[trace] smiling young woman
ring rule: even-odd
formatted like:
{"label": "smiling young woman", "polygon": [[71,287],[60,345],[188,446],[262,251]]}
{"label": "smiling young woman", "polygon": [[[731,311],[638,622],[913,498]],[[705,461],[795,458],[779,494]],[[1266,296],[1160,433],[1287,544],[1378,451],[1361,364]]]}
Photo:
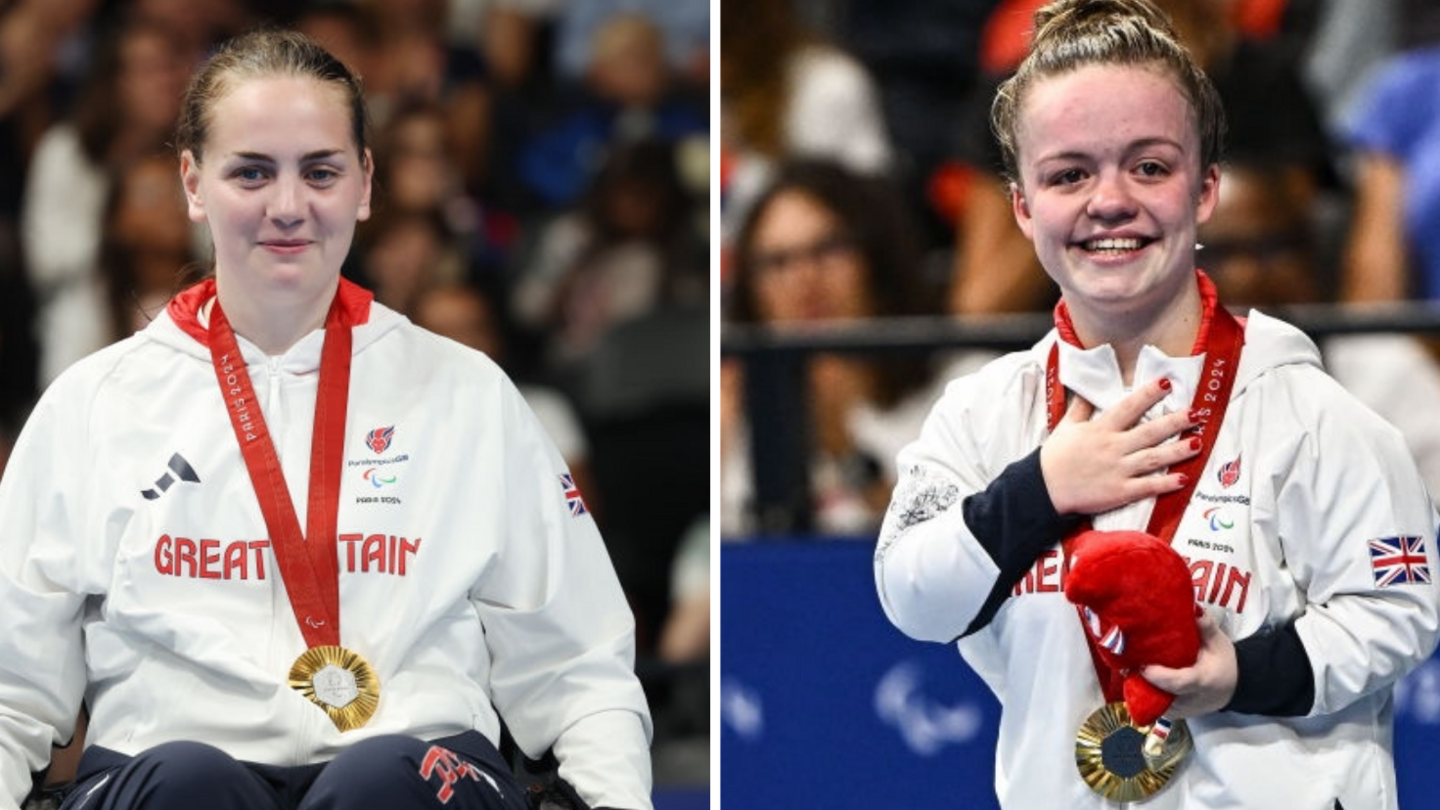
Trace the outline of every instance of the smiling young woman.
{"label": "smiling young woman", "polygon": [[[1178,41],[1168,19],[1146,0],[1056,0],[1036,12],[1033,51],[995,98],[991,118],[1009,168],[1014,216],[1061,295],[1052,332],[1034,346],[951,382],[915,441],[898,454],[900,472],[874,557],[877,589],[888,618],[915,639],[954,643],[1002,701],[996,785],[1002,807],[1102,808],[1148,795],[1146,808],[1395,807],[1390,707],[1393,683],[1430,656],[1440,624],[1434,509],[1401,436],[1324,374],[1316,347],[1295,328],[1253,310],[1244,320],[1230,315],[1196,262],[1195,233],[1217,205],[1223,114],[1213,87]],[[1142,677],[1174,697],[1169,719],[1186,721],[1193,746],[1183,767],[1119,757],[1102,745],[1103,779],[1080,753],[1119,699],[1094,637],[1062,591],[1081,534],[1088,528],[1141,531],[1163,539],[1186,562],[1196,586],[1201,647],[1193,667],[1144,667]],[[1150,729],[1106,729],[1116,739],[1141,739]],[[1034,586],[1047,573],[1060,579],[1052,588]],[[1201,587],[1222,571],[1226,587]]]}
{"label": "smiling young woman", "polygon": [[1200,164],[1199,141],[1184,97],[1176,93],[1173,81],[1160,73],[1094,64],[1034,86],[1025,101],[1017,142],[1020,173],[1011,193],[1017,223],[1064,296],[1078,336],[1085,345],[1115,344],[1123,372],[1130,371],[1141,346],[1150,343],[1177,355],[1189,349],[1199,322],[1201,300],[1193,276],[1196,230],[1214,208],[1220,169]]}
{"label": "smiling young woman", "polygon": [[[271,355],[281,353],[322,323],[339,282],[340,270],[353,240],[356,223],[369,218],[373,167],[359,81],[332,68],[317,74],[293,70],[248,73],[232,52],[220,58],[193,88],[176,138],[191,220],[208,223],[215,248],[215,274],[219,299],[240,331]],[[237,62],[226,70],[225,59]]]}

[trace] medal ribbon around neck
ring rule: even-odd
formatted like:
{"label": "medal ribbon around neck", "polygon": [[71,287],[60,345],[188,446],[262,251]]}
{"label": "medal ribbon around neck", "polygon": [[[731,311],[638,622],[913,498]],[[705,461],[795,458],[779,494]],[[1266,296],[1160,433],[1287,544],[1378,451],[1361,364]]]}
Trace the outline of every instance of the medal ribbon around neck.
{"label": "medal ribbon around neck", "polygon": [[[1212,451],[1228,406],[1244,341],[1243,327],[1220,303],[1213,283],[1203,272],[1195,271],[1203,303],[1202,319],[1191,354],[1205,354],[1204,369],[1190,406],[1199,419],[1193,431],[1202,441],[1201,452],[1170,469],[1186,476],[1186,485],[1180,490],[1158,496],[1146,531],[1167,542],[1171,541]],[[1059,347],[1057,342],[1049,354],[1046,373],[1047,421],[1049,431],[1053,431],[1063,418],[1066,410],[1066,392],[1059,380]],[[1098,641],[1085,632],[1093,660],[1107,703],[1123,699],[1123,675],[1105,664],[1098,651]],[[1056,305],[1055,320],[1061,339],[1079,345],[1064,301]],[[1075,538],[1091,527],[1087,519],[1067,534],[1062,543],[1066,560],[1070,559]]]}
{"label": "medal ribbon around neck", "polygon": [[[327,313],[313,426],[306,527],[303,535],[278,457],[233,330],[216,298],[208,331],[211,359],[230,420],[261,509],[297,622],[309,649],[298,659],[290,674],[290,685],[325,710],[341,731],[361,726],[371,717],[378,702],[378,680],[364,659],[340,646],[340,608],[336,541],[352,346],[351,326],[344,319],[341,296],[338,292]],[[324,672],[326,677],[318,684],[316,675]]]}
{"label": "medal ribbon around neck", "polygon": [[[1184,721],[1174,723],[1173,732],[1156,754],[1142,748],[1146,730],[1134,728],[1125,707],[1123,692],[1124,673],[1109,666],[1101,656],[1098,639],[1082,628],[1106,704],[1089,716],[1076,735],[1076,763],[1083,781],[1095,792],[1116,802],[1140,801],[1164,789],[1193,747]],[[1187,476],[1184,488],[1158,497],[1146,529],[1149,533],[1170,543],[1213,449],[1229,403],[1244,340],[1243,326],[1218,303],[1214,285],[1203,272],[1195,271],[1203,303],[1202,320],[1191,355],[1205,353],[1204,368],[1191,404],[1199,422],[1193,430],[1202,440],[1201,452],[1171,469]],[[1046,374],[1047,421],[1052,432],[1066,413],[1066,393],[1059,381],[1059,342],[1050,351]],[[1079,346],[1063,300],[1055,309],[1056,325],[1062,339]],[[1062,540],[1066,561],[1072,560],[1075,539],[1090,527],[1091,520],[1085,520]],[[1083,609],[1076,605],[1077,615],[1084,626]]]}

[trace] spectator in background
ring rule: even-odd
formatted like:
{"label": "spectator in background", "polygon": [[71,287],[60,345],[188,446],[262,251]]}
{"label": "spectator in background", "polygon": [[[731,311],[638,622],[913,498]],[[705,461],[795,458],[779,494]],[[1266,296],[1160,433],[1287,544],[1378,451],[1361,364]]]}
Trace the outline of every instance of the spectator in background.
{"label": "spectator in background", "polygon": [[359,6],[368,17],[376,38],[370,76],[366,76],[366,93],[371,102],[377,122],[383,125],[393,110],[407,102],[418,100],[468,104],[470,95],[481,93],[483,65],[478,54],[470,46],[452,44],[445,35],[445,0],[360,0]]}
{"label": "spectator in background", "polygon": [[561,82],[576,82],[588,72],[596,57],[595,50],[599,43],[595,35],[614,17],[625,14],[639,14],[653,21],[661,33],[665,59],[670,68],[687,87],[708,97],[709,81],[710,4],[704,0],[562,0],[555,17],[555,47],[556,75]]}
{"label": "spectator in background", "polygon": [[447,214],[451,208],[463,206],[464,193],[463,182],[452,156],[455,150],[448,137],[445,112],[438,104],[430,102],[414,102],[395,111],[378,138],[379,156],[388,158],[389,167],[376,179],[382,193],[384,207],[407,212],[433,212]]}
{"label": "spectator in background", "polygon": [[296,16],[293,27],[298,31],[305,34],[334,54],[338,59],[360,75],[367,76],[371,73],[371,64],[379,38],[375,28],[373,17],[353,2],[308,3]]}
{"label": "spectator in background", "polygon": [[62,317],[75,304],[71,299],[91,295],[98,279],[97,266],[106,198],[116,173],[140,158],[163,151],[172,132],[191,62],[172,31],[158,24],[140,18],[107,30],[72,115],[49,129],[40,142],[30,166],[22,212],[21,245],[39,304],[37,315],[40,345],[40,382],[42,386],[94,346],[76,354],[65,333],[77,327]]}
{"label": "spectator in background", "polygon": [[685,664],[705,660],[710,656],[710,616],[711,598],[710,575],[710,520],[705,516],[696,520],[680,541],[672,569],[672,609],[664,624],[657,651],[661,659],[671,664]]}
{"label": "spectator in background", "polygon": [[143,19],[168,28],[178,37],[178,49],[185,56],[187,70],[191,68],[216,44],[264,21],[278,18],[273,13],[276,5],[294,5],[287,0],[122,0],[118,5],[125,6],[128,2],[128,13],[138,19]]}
{"label": "spectator in background", "polygon": [[506,88],[534,87],[553,78],[553,67],[541,52],[543,44],[548,40],[553,22],[562,0],[450,0],[447,28],[452,42],[470,43],[483,58],[492,84]]}
{"label": "spectator in background", "polygon": [[1355,155],[1355,207],[1344,263],[1341,292],[1343,301],[1356,302],[1440,299],[1440,249],[1433,244],[1436,223],[1440,223],[1440,98],[1435,91],[1440,79],[1440,42],[1398,54],[1385,64],[1365,94],[1347,126],[1347,140]]}
{"label": "spectator in background", "polygon": [[[508,348],[510,327],[493,299],[477,285],[463,283],[449,283],[430,286],[419,297],[412,317],[418,325],[485,353],[512,377],[516,377]],[[521,395],[534,412],[564,458],[580,491],[585,493],[586,504],[599,520],[603,514],[603,506],[589,469],[589,444],[579,417],[569,399],[557,389],[517,378],[516,383]]]}
{"label": "spectator in background", "polygon": [[720,7],[720,67],[722,156],[726,166],[724,182],[723,239],[728,247],[753,201],[768,184],[774,164],[789,158],[820,158],[833,160],[854,171],[869,174],[889,173],[895,158],[885,124],[877,86],[865,68],[850,55],[800,26],[789,3],[766,0],[726,0]]}
{"label": "spectator in background", "polygon": [[82,33],[97,10],[98,0],[15,0],[0,4],[0,380],[0,468],[12,439],[38,394],[39,345],[35,333],[38,304],[35,299],[35,285],[26,269],[19,230],[27,177],[37,144],[63,114],[74,84],[64,45]]}
{"label": "spectator in background", "polygon": [[475,192],[486,161],[493,101],[482,57],[467,43],[452,43],[445,32],[446,0],[359,0],[367,31],[373,32],[373,52],[367,55],[366,96],[374,113],[376,126],[384,128],[396,112],[416,103],[436,104],[447,113],[446,130],[452,147],[451,156],[467,189]]}
{"label": "spectator in background", "polygon": [[927,245],[936,252],[947,252],[953,239],[954,219],[937,198],[944,195],[944,172],[936,171],[953,156],[954,136],[967,117],[967,107],[974,102],[974,90],[986,81],[978,61],[981,32],[998,0],[951,0],[939,4],[930,0],[848,0],[834,12],[833,27],[840,42],[868,69],[880,89],[880,101],[895,150],[895,178],[916,209],[917,222],[923,223]]}
{"label": "spectator in background", "polygon": [[705,755],[709,724],[710,688],[709,667],[705,665],[711,654],[710,624],[713,592],[710,586],[711,553],[709,516],[705,514],[696,518],[679,540],[671,568],[670,607],[661,628],[655,652],[669,674],[665,687],[651,702],[663,707],[655,712],[656,734],[653,749],[657,773],[668,771],[692,772],[702,779],[709,773],[709,756]]}
{"label": "spectator in background", "polygon": [[357,240],[360,251],[359,274],[368,288],[374,291],[376,300],[401,313],[414,317],[420,297],[435,284],[453,283],[466,278],[468,268],[449,227],[437,211],[393,209],[376,216],[357,230]]}
{"label": "spectator in background", "polygon": [[[1376,67],[1395,50],[1403,32],[1398,30],[1401,4],[1414,1],[1428,3],[1432,0],[1369,0],[1362,2],[1347,0],[1322,0],[1318,3],[1296,3],[1302,8],[1315,5],[1313,27],[1305,36],[1300,49],[1303,75],[1322,114],[1327,130],[1333,136],[1343,132],[1345,116],[1357,103]],[[1252,1],[1251,6],[1264,5]]]}
{"label": "spectator in background", "polygon": [[[728,304],[730,321],[789,329],[824,323],[924,313],[917,278],[918,245],[913,224],[886,181],[861,176],[830,161],[796,161],[781,165],[775,181],[755,203],[734,244],[734,287]],[[882,361],[856,356],[823,354],[811,358],[805,387],[812,443],[810,463],[814,529],[831,534],[856,535],[876,529],[895,478],[894,455],[917,429],[932,399],[924,358],[886,358]],[[727,365],[722,372],[721,525],[726,535],[745,535],[755,530],[749,425],[739,407],[744,380],[739,368]]]}
{"label": "spectator in background", "polygon": [[539,130],[522,156],[524,177],[537,194],[550,206],[569,206],[576,202],[612,148],[646,139],[678,144],[690,139],[705,140],[710,126],[704,108],[674,93],[676,77],[666,59],[662,32],[651,18],[639,12],[620,12],[604,20],[594,30],[582,99],[554,125]]}
{"label": "spectator in background", "polygon": [[[458,155],[460,151],[447,111],[437,103],[416,101],[395,110],[378,140],[379,175],[376,180],[381,212],[430,215],[442,221],[463,254],[467,270],[489,275],[500,273],[516,240],[515,221],[506,213],[481,202],[467,186],[465,163]],[[481,134],[479,144],[488,139]]]}
{"label": "spectator in background", "polygon": [[[172,157],[156,153],[139,159],[120,172],[106,206],[99,264],[104,286],[104,306],[94,317],[110,329],[92,351],[143,329],[183,285],[197,274],[200,257],[195,253],[191,229],[187,225],[186,203]],[[77,327],[84,315],[70,320]]]}
{"label": "spectator in background", "polygon": [[546,118],[556,94],[549,76],[529,69],[530,52],[546,39],[549,0],[488,0],[476,11],[448,9],[442,0],[406,0],[361,0],[357,25],[364,34],[370,71],[366,76],[367,96],[377,100],[377,124],[384,130],[393,119],[427,107],[442,114],[452,183],[474,209],[457,216],[475,221],[462,225],[451,210],[452,225],[467,236],[478,226],[487,240],[479,246],[479,260],[488,266],[502,262],[519,229],[547,213],[548,204],[525,185],[520,168],[521,155],[530,142],[538,120]]}
{"label": "spectator in background", "polygon": [[54,90],[59,81],[57,64],[60,45],[91,13],[96,0],[19,0],[0,5],[0,227],[6,231],[5,238],[9,240],[18,217],[25,171],[36,141],[56,117]]}
{"label": "spectator in background", "polygon": [[470,47],[481,59],[486,92],[479,118],[470,117],[471,126],[483,126],[483,138],[456,158],[462,162],[465,184],[471,195],[485,204],[488,217],[495,219],[498,211],[524,225],[550,212],[525,181],[519,163],[538,123],[551,118],[564,93],[554,75],[550,49],[556,17],[565,0],[451,0],[448,18],[449,41]]}
{"label": "spectator in background", "polygon": [[674,143],[647,140],[613,146],[576,209],[562,209],[538,228],[538,241],[516,260],[519,270],[508,290],[510,310],[519,327],[517,344],[537,359],[535,376],[570,396],[590,437],[596,492],[603,500],[603,523],[607,544],[636,616],[642,651],[651,649],[670,606],[670,564],[683,529],[708,506],[709,470],[694,460],[709,457],[709,377],[699,359],[709,352],[707,211],[683,181]]}
{"label": "spectator in background", "polygon": [[579,210],[561,215],[545,228],[532,259],[515,282],[511,303],[513,312],[523,327],[546,336],[548,361],[554,366],[582,362],[609,328],[677,300],[703,300],[708,287],[706,252],[696,208],[680,179],[672,144],[647,140],[615,148],[592,181]]}
{"label": "spectator in background", "polygon": [[1197,261],[1213,279],[1223,298],[1233,306],[1267,308],[1316,303],[1322,299],[1322,286],[1314,268],[1316,260],[1315,241],[1308,215],[1301,202],[1288,191],[1277,167],[1252,161],[1231,161],[1223,168],[1218,202],[1210,220],[1199,227],[1198,237],[1202,246]]}
{"label": "spectator in background", "polygon": [[[1234,306],[1269,311],[1322,300],[1322,285],[1314,270],[1318,251],[1307,213],[1290,193],[1273,165],[1237,161],[1225,167],[1218,202],[1210,220],[1198,232],[1204,247],[1197,259],[1219,289],[1221,298]],[[1440,401],[1440,367],[1433,342],[1402,334],[1377,333],[1333,336],[1320,342],[1326,368],[1344,388],[1401,431],[1426,481],[1432,499],[1440,498],[1440,420],[1435,419],[1435,403]]]}
{"label": "spectator in background", "polygon": [[83,26],[94,13],[99,0],[18,0],[0,5],[0,120],[19,114],[26,129],[38,127],[51,112],[50,101],[46,96],[50,84],[57,79],[59,53],[62,43]]}
{"label": "spectator in background", "polygon": [[[1169,15],[1182,40],[1213,81],[1226,108],[1229,130],[1226,153],[1232,158],[1273,162],[1282,168],[1278,176],[1307,211],[1324,195],[1339,190],[1331,145],[1321,117],[1288,52],[1242,36],[1226,12],[1226,6],[1213,0],[1159,0],[1156,5]],[[1054,301],[1054,293],[1030,246],[1014,223],[1008,191],[1000,179],[1000,156],[988,124],[988,104],[973,104],[973,118],[961,135],[960,160],[970,170],[970,187],[960,212],[949,307],[956,315],[1046,310]],[[995,84],[1015,66],[1005,61],[1006,44],[1022,33],[1011,24],[1042,4],[1036,0],[1016,0],[1002,4],[993,17],[989,37],[1005,37],[1005,42],[987,41],[987,47],[998,55],[988,65],[997,77],[985,90],[983,98],[993,97]],[[1322,278],[1332,276],[1335,268],[1320,268]]]}

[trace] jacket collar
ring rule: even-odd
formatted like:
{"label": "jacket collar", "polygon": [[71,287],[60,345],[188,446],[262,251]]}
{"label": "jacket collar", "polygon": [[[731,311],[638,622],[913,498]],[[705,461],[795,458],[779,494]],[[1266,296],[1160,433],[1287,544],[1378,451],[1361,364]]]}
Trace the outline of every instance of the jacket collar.
{"label": "jacket collar", "polygon": [[1153,345],[1143,346],[1138,357],[1132,387],[1124,387],[1115,351],[1109,344],[1086,349],[1081,346],[1063,300],[1055,308],[1055,319],[1060,351],[1060,384],[1084,398],[1102,412],[1139,386],[1164,376],[1171,380],[1172,388],[1162,401],[1146,414],[1147,418],[1189,408],[1202,371],[1208,337],[1215,309],[1219,305],[1216,287],[1203,272],[1196,270],[1196,278],[1202,301],[1202,318],[1190,356],[1170,357]]}
{"label": "jacket collar", "polygon": [[[216,280],[212,277],[195,284],[176,295],[167,306],[168,314],[178,327],[208,349],[209,343],[207,320],[201,314],[206,304],[216,296]],[[342,277],[336,294],[340,301],[342,317],[349,326],[358,326],[369,322],[373,293]]]}

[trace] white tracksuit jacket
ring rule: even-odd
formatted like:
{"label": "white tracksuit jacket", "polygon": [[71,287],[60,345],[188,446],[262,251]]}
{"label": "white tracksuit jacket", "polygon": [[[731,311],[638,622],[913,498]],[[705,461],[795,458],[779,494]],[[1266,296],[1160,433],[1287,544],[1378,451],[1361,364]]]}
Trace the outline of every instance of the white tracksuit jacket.
{"label": "white tracksuit jacket", "polygon": [[[1315,346],[1298,329],[1252,312],[1232,400],[1211,455],[1172,543],[1190,563],[1198,599],[1234,640],[1293,624],[1313,669],[1314,701],[1306,716],[1270,717],[1226,711],[1190,719],[1195,755],[1170,786],[1138,807],[1153,810],[1188,809],[1382,810],[1396,807],[1392,748],[1391,685],[1431,654],[1440,624],[1436,514],[1400,435],[1345,392],[1322,371]],[[1006,810],[1078,810],[1118,806],[1089,791],[1074,765],[1074,731],[1103,700],[1080,622],[1062,590],[1065,564],[1058,544],[1043,552],[1011,588],[990,622],[965,636],[1001,571],[961,515],[965,499],[985,489],[1009,465],[1032,453],[1046,437],[1045,360],[1057,337],[1054,331],[1029,351],[1010,354],[950,384],[917,439],[898,455],[901,475],[877,545],[874,571],[885,612],[899,628],[917,639],[952,642],[1002,702],[995,785]],[[1061,382],[1103,410],[1125,395],[1110,347],[1083,350],[1061,342]],[[1134,377],[1137,385],[1167,374],[1176,385],[1152,414],[1189,408],[1202,358],[1170,358],[1146,346]],[[1410,570],[1414,582],[1381,587],[1368,547],[1371,539],[1421,537],[1425,561]],[[1095,517],[1099,529],[1145,528],[1154,499]]]}
{"label": "white tracksuit jacket", "polygon": [[[192,287],[174,306],[189,333],[167,312],[138,334],[79,362],[47,389],[17,442],[0,490],[0,808],[14,808],[55,743],[69,738],[83,696],[92,712],[87,742],[132,755],[169,740],[192,739],[214,744],[241,760],[286,766],[326,761],[353,742],[385,732],[432,739],[476,729],[497,743],[497,707],[522,748],[534,757],[553,744],[564,775],[591,805],[650,809],[649,713],[633,669],[634,623],[590,513],[576,513],[561,479],[565,465],[509,380],[486,356],[422,330],[391,310],[371,303],[368,320],[355,328],[338,531],[342,644],[368,658],[382,686],[378,711],[364,728],[341,734],[322,711],[286,684],[291,663],[305,648],[207,352],[195,329],[200,294]],[[239,338],[301,525],[305,526],[311,435],[323,331],[317,330],[274,359]],[[372,429],[391,427],[390,442],[366,442]],[[362,293],[343,281],[343,295]]]}

